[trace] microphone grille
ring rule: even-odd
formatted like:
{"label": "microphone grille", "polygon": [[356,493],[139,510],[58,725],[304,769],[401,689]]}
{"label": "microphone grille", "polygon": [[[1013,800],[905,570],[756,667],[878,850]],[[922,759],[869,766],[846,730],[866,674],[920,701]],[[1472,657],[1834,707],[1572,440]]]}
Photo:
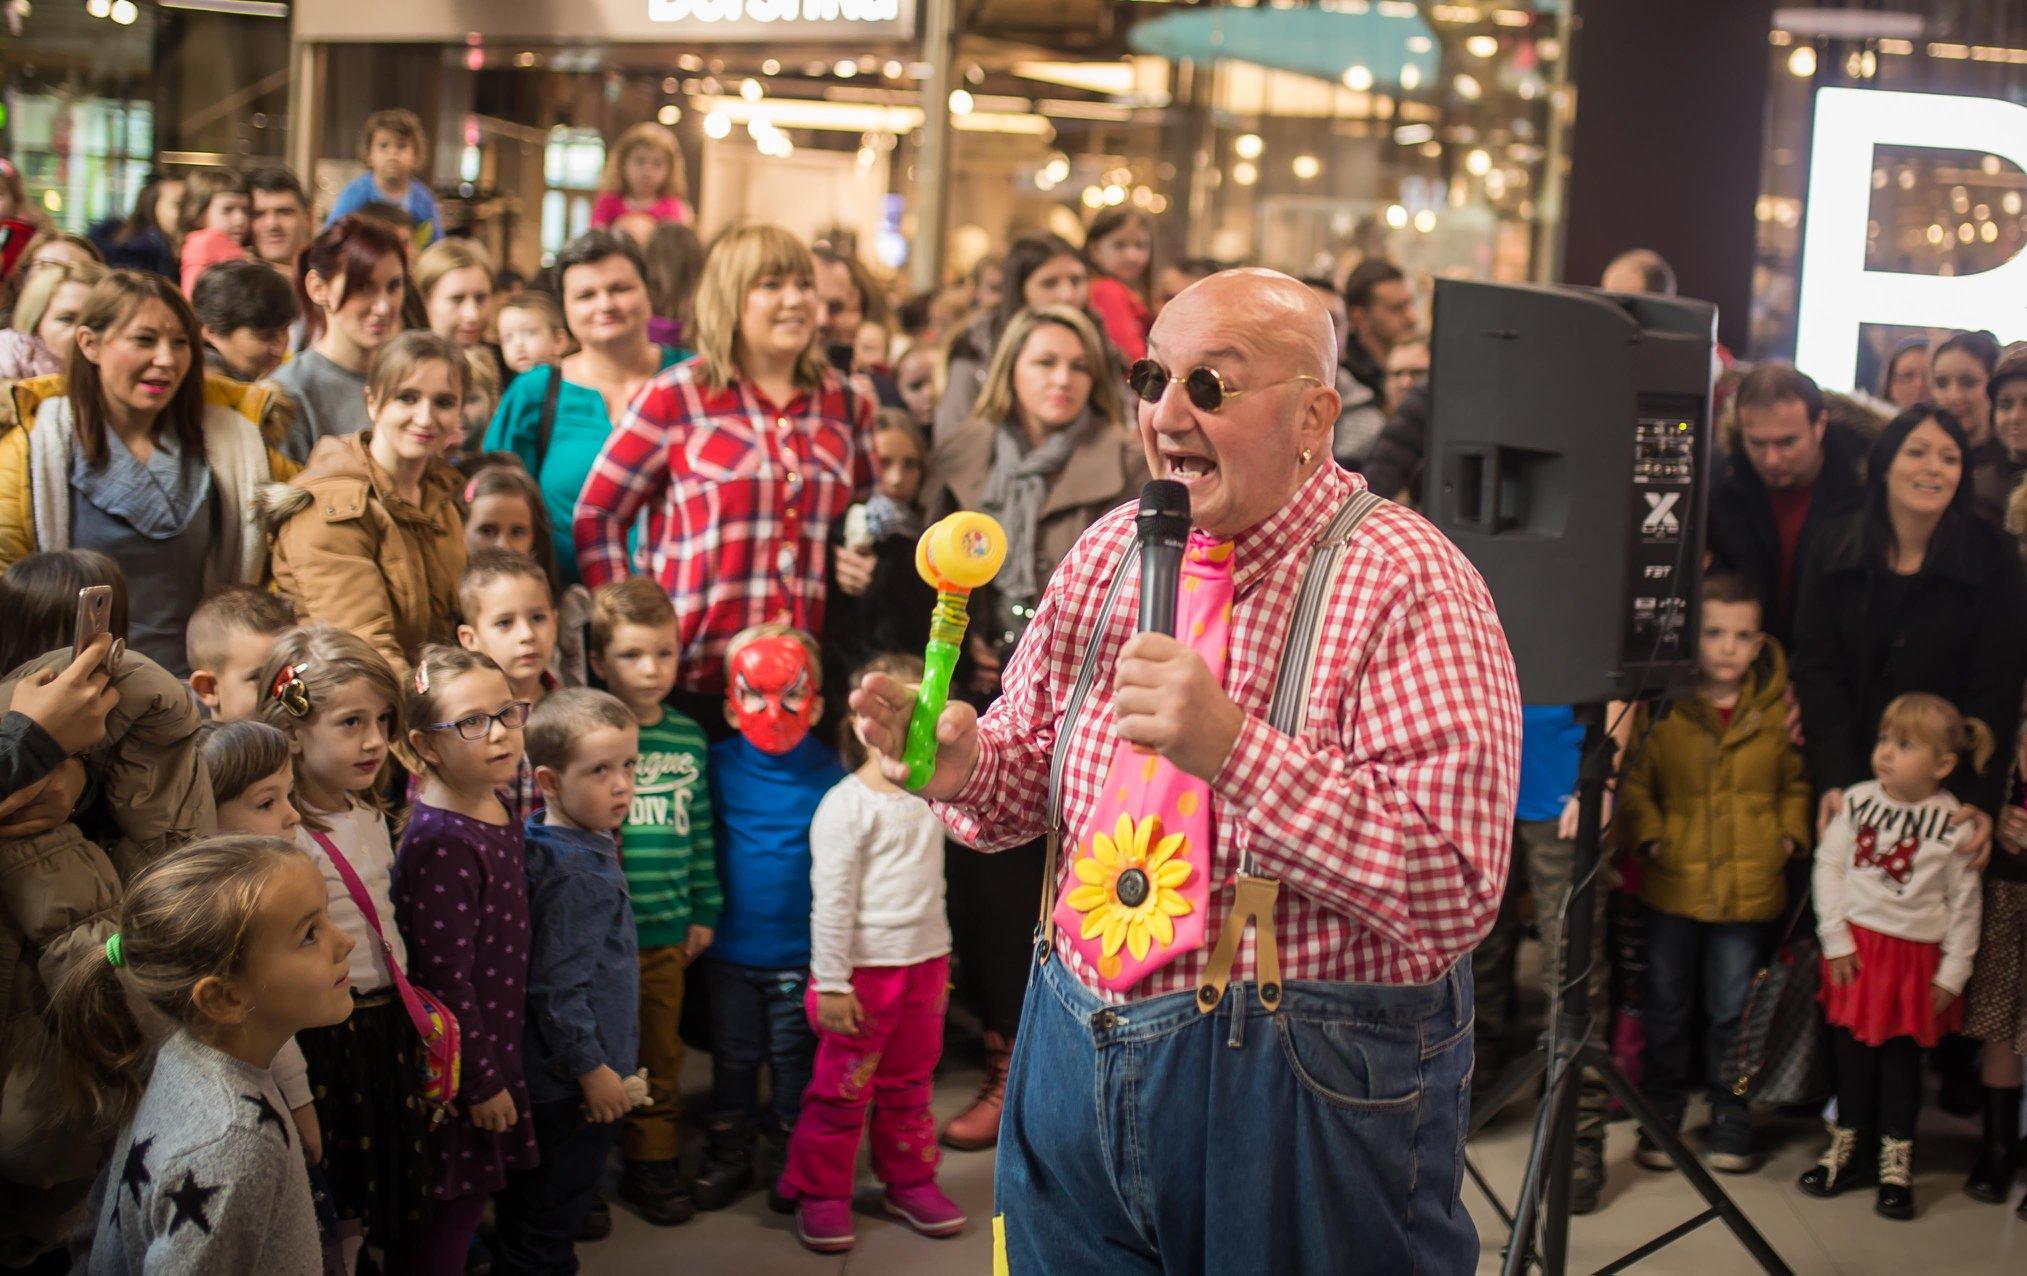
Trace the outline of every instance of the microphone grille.
{"label": "microphone grille", "polygon": [[1139,520],[1161,519],[1164,523],[1172,519],[1181,519],[1186,530],[1190,512],[1188,490],[1182,483],[1173,480],[1155,479],[1145,484],[1141,490],[1137,516]]}

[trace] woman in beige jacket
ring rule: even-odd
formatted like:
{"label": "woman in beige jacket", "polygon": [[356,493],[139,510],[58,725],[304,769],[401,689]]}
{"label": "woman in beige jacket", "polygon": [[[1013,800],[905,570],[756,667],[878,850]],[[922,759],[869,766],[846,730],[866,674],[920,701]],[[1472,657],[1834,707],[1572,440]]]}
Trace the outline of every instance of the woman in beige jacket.
{"label": "woman in beige jacket", "polygon": [[365,391],[371,429],[321,441],[306,470],[291,483],[262,493],[272,537],[272,569],[277,587],[295,601],[302,622],[324,621],[359,634],[385,657],[399,677],[406,677],[414,654],[427,642],[455,642],[457,582],[466,562],[459,475],[439,457],[447,440],[460,435],[469,368],[454,345],[428,332],[404,332],[375,354]]}

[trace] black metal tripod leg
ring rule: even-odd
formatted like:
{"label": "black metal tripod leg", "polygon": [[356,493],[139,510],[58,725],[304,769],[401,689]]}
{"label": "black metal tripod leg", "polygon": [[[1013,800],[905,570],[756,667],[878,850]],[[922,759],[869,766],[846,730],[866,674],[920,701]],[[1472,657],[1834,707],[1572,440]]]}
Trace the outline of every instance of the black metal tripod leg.
{"label": "black metal tripod leg", "polygon": [[1712,1209],[1769,1276],[1792,1276],[1791,1270],[1761,1234],[1681,1140],[1678,1132],[1663,1123],[1646,1096],[1625,1077],[1609,1054],[1597,1044],[1586,1044],[1579,1053],[1583,1065],[1593,1071],[1634,1118],[1651,1140],[1662,1148]]}
{"label": "black metal tripod leg", "polygon": [[1529,1157],[1524,1172],[1520,1196],[1514,1208],[1512,1231],[1502,1268],[1503,1276],[1521,1276],[1535,1259],[1534,1244],[1542,1196],[1546,1188],[1546,1172],[1562,1128],[1555,1119],[1562,1094],[1573,1094],[1580,1075],[1572,1052],[1561,1059],[1548,1064],[1548,1085],[1536,1112]]}
{"label": "black metal tripod leg", "polygon": [[1473,1098],[1468,1133],[1475,1136],[1494,1117],[1504,1110],[1524,1091],[1535,1085],[1547,1071],[1546,1052],[1538,1046],[1526,1055],[1511,1061],[1494,1084],[1481,1099]]}

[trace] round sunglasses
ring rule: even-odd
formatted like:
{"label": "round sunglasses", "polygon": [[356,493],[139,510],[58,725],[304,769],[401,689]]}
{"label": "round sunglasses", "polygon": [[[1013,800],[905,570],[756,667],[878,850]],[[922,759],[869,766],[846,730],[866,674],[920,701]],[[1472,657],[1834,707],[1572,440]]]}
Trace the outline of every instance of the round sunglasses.
{"label": "round sunglasses", "polygon": [[1149,404],[1159,403],[1172,382],[1181,382],[1191,404],[1199,410],[1208,413],[1216,413],[1226,404],[1253,391],[1301,381],[1322,385],[1321,378],[1306,374],[1285,378],[1247,389],[1229,390],[1217,369],[1200,365],[1181,377],[1173,376],[1165,366],[1152,358],[1144,358],[1132,364],[1128,374],[1129,384],[1139,398]]}

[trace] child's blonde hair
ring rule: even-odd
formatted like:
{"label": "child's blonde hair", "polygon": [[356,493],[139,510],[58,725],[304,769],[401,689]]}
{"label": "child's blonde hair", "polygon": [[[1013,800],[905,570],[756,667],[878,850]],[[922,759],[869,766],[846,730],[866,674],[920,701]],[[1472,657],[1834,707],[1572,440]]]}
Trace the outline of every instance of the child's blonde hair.
{"label": "child's blonde hair", "polygon": [[214,670],[225,660],[227,643],[236,632],[265,636],[278,635],[298,625],[296,607],[288,596],[251,586],[230,586],[209,594],[192,613],[186,627],[186,655],[192,668]]}
{"label": "child's blonde hair", "polygon": [[541,582],[554,603],[556,592],[554,580],[532,556],[503,549],[487,549],[471,556],[458,582],[457,589],[460,617],[464,624],[475,624],[480,592],[501,579],[526,578]]}
{"label": "child's blonde hair", "polygon": [[[404,740],[404,700],[398,678],[383,656],[355,633],[326,624],[315,624],[286,632],[276,640],[255,689],[259,698],[254,717],[292,736],[298,725],[314,721],[324,705],[341,687],[363,680],[386,701],[391,715],[390,752]],[[318,813],[308,808],[299,782],[293,801],[305,826],[320,833],[329,827]],[[388,806],[377,784],[357,797],[384,814]]]}
{"label": "child's blonde hair", "polygon": [[567,340],[567,326],[560,306],[554,297],[544,292],[532,288],[508,298],[499,305],[497,314],[503,315],[509,312],[526,312],[537,316],[554,331],[565,335]]}
{"label": "child's blonde hair", "polygon": [[152,1044],[128,1001],[129,991],[178,1024],[194,1025],[199,1017],[191,995],[202,979],[236,975],[246,962],[260,899],[277,872],[303,852],[286,840],[256,834],[201,839],[154,862],[128,883],[117,916],[117,942],[88,951],[55,986],[47,1013],[60,1072],[72,1087],[65,1105],[100,1131],[114,1128],[129,1116],[144,1090],[143,1066]]}
{"label": "child's blonde hair", "polygon": [[656,197],[687,199],[687,187],[682,154],[674,134],[666,127],[652,121],[644,121],[630,127],[620,134],[610,149],[599,183],[600,193],[625,195],[624,167],[627,157],[636,149],[646,147],[663,153],[668,159],[668,175]]}
{"label": "child's blonde hair", "polygon": [[590,650],[603,657],[616,629],[625,624],[648,626],[674,625],[676,621],[674,606],[665,589],[652,577],[634,576],[610,582],[593,593],[589,626]]}
{"label": "child's blonde hair", "polygon": [[201,728],[200,743],[202,758],[209,775],[215,805],[222,805],[239,797],[255,784],[291,765],[290,739],[281,729],[262,721],[249,719],[230,722],[208,722]]}
{"label": "child's blonde hair", "polygon": [[[493,659],[481,652],[447,644],[428,644],[419,653],[405,699],[406,720],[418,732],[442,720],[445,693],[452,682],[468,673],[490,670],[505,678],[505,674]],[[438,779],[436,769],[410,742],[407,750],[414,757],[404,759],[420,775]]]}
{"label": "child's blonde hair", "polygon": [[1983,773],[1995,750],[1995,739],[1989,727],[1979,719],[1965,717],[1955,706],[1942,697],[1926,693],[1908,693],[1894,698],[1882,712],[1877,733],[1882,737],[1891,736],[1931,746],[1939,754],[1954,754],[1960,759],[1970,759],[1974,773]]}

